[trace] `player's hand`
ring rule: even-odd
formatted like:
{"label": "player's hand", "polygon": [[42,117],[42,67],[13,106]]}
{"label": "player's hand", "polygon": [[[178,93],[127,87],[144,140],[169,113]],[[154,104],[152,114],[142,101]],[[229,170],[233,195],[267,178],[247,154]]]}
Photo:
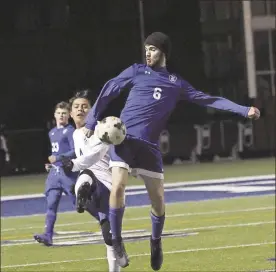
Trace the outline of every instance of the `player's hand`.
{"label": "player's hand", "polygon": [[74,165],[72,161],[71,160],[71,159],[64,157],[61,159],[62,167],[63,169],[65,174],[67,175],[70,174]]}
{"label": "player's hand", "polygon": [[45,165],[45,169],[48,173],[52,167],[52,165],[48,163],[46,163]]}
{"label": "player's hand", "polygon": [[252,106],[249,111],[248,114],[248,118],[256,120],[260,118],[260,112],[258,108]]}
{"label": "player's hand", "polygon": [[52,155],[48,157],[48,159],[51,164],[56,162],[56,156]]}
{"label": "player's hand", "polygon": [[94,133],[94,131],[89,129],[85,127],[83,128],[83,132],[87,138],[90,138]]}

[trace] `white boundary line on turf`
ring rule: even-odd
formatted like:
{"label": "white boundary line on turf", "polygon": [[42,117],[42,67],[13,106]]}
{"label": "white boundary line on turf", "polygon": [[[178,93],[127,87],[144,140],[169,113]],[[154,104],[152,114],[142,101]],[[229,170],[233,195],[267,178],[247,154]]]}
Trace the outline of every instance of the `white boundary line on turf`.
{"label": "white boundary line on turf", "polygon": [[[255,181],[267,179],[275,179],[275,175],[273,174],[269,174],[271,175],[248,176],[240,177],[236,177],[217,179],[201,180],[189,181],[185,182],[181,181],[170,183],[165,183],[164,186],[166,188],[171,188],[180,186],[185,185],[204,184],[215,183],[224,183],[233,182],[249,181],[253,180]],[[1,201],[16,200],[24,199],[37,198],[45,197],[44,194],[31,194],[27,195],[21,195],[5,196],[1,197]],[[143,189],[146,187],[143,185],[137,185],[133,186],[128,186],[126,190],[127,193],[130,190],[134,190]]]}
{"label": "white boundary line on turf", "polygon": [[[246,227],[251,227],[270,224],[275,224],[276,221],[261,221],[257,222],[253,222],[237,224],[221,225],[215,225],[190,228],[170,230],[164,229],[164,234],[168,232],[173,232],[176,234],[180,232],[180,233],[188,231],[197,231],[209,229],[216,229],[227,228]],[[30,245],[37,244],[37,242],[35,241],[30,240],[26,242],[26,240],[24,240],[20,243],[16,244],[1,244],[1,247],[8,247],[17,246]],[[3,236],[2,239],[3,240],[4,240]]]}
{"label": "white boundary line on turf", "polygon": [[[216,247],[202,248],[197,248],[181,250],[168,251],[162,252],[165,254],[173,254],[186,253],[204,251],[208,251],[221,250],[238,248],[255,247],[266,245],[271,245],[276,243],[274,242],[263,242],[259,243],[244,244],[234,245],[229,245]],[[86,261],[93,261],[104,260],[107,258],[103,257],[100,257],[96,258],[79,259],[71,260],[67,260],[59,261],[47,262],[35,263],[23,264],[13,265],[1,266],[1,269],[8,268],[27,267],[43,265],[47,265],[65,263],[81,262]],[[128,257],[137,257],[150,256],[150,254],[148,253],[143,253],[145,254],[139,254],[131,255]]]}
{"label": "white boundary line on turf", "polygon": [[[268,207],[250,208],[247,209],[229,210],[212,211],[206,212],[198,212],[190,213],[170,214],[166,215],[166,218],[182,217],[191,216],[205,215],[224,214],[232,213],[245,212],[264,211],[271,210],[275,210],[275,206],[266,206]],[[84,222],[68,223],[60,224],[56,224],[55,227],[72,226],[87,224],[98,224],[98,222],[96,221],[82,221]],[[41,225],[37,226],[33,226],[17,228],[13,228],[1,229],[1,233],[4,232],[20,230],[33,229],[40,229]],[[129,221],[149,220],[149,216],[145,217],[129,218],[124,218],[124,222]]]}

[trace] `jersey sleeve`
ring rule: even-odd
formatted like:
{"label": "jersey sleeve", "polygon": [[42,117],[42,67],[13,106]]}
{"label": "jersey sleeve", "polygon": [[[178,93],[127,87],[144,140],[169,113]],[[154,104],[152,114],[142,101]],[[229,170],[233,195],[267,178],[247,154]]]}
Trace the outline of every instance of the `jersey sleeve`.
{"label": "jersey sleeve", "polygon": [[93,140],[91,141],[87,147],[87,150],[85,154],[77,158],[72,160],[73,164],[73,166],[72,171],[75,172],[79,171],[84,170],[90,167],[94,164],[96,163],[104,157],[107,152],[109,148],[109,145],[100,141],[99,139],[94,136]]}
{"label": "jersey sleeve", "polygon": [[222,97],[212,96],[201,91],[197,90],[190,84],[186,81],[182,80],[181,85],[181,98],[190,102],[197,104],[201,106],[214,108],[215,109],[227,111],[238,114],[244,117],[247,117],[250,107],[240,105],[233,102],[227,99]]}
{"label": "jersey sleeve", "polygon": [[62,158],[63,157],[70,158],[74,158],[75,156],[75,152],[74,141],[73,137],[74,129],[72,126],[69,130],[68,128],[68,132],[66,133],[69,145],[69,149],[70,148],[67,152],[60,154],[57,156],[56,157],[56,161],[60,161]]}
{"label": "jersey sleeve", "polygon": [[87,117],[86,118],[86,123],[85,127],[89,129],[94,130],[95,127],[97,123],[99,117],[104,111],[107,107],[110,102],[117,97],[121,93],[123,89],[128,88],[130,88],[133,84],[133,80],[135,76],[137,68],[135,64],[126,69],[122,72],[116,77],[110,80],[105,84],[100,93],[94,105],[89,112]]}

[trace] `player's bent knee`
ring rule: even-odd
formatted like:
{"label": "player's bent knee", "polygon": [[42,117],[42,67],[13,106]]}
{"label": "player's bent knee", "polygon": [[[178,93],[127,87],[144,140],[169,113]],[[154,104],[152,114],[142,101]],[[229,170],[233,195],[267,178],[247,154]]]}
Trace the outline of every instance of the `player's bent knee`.
{"label": "player's bent knee", "polygon": [[110,246],[112,246],[112,236],[110,230],[110,225],[109,221],[105,219],[101,223],[101,227],[102,233],[105,243],[106,244]]}
{"label": "player's bent knee", "polygon": [[93,182],[93,177],[92,172],[88,169],[84,169],[86,170],[82,171],[77,180],[77,181],[75,185],[75,194],[77,195],[78,190],[83,183],[88,182],[89,182],[91,186]]}

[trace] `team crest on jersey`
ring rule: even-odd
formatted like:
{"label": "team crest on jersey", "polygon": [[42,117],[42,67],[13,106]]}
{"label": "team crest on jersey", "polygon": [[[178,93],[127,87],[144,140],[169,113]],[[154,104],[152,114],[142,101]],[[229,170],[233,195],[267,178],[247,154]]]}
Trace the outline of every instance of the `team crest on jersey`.
{"label": "team crest on jersey", "polygon": [[64,135],[67,131],[67,129],[64,129],[63,132]]}
{"label": "team crest on jersey", "polygon": [[169,80],[173,83],[175,83],[177,81],[177,77],[174,75],[169,75]]}

